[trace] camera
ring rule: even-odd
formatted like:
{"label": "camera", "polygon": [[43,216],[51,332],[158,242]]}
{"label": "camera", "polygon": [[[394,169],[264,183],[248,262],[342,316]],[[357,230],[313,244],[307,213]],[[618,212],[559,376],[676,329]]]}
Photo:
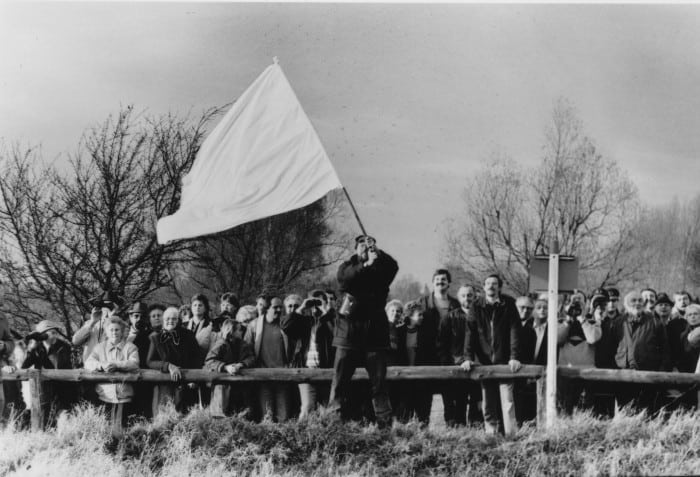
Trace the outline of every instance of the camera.
{"label": "camera", "polygon": [[32,340],[39,341],[43,341],[47,339],[48,339],[48,335],[46,333],[36,332],[32,332],[25,337],[25,342],[28,342]]}
{"label": "camera", "polygon": [[319,307],[322,305],[322,301],[319,299],[314,298],[312,299],[308,299],[307,302],[309,306],[314,306]]}

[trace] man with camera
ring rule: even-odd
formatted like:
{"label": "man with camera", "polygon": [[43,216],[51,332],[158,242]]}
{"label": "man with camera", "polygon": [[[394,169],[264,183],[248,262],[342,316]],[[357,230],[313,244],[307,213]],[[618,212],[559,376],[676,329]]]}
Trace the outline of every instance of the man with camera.
{"label": "man with camera", "polygon": [[114,315],[116,310],[123,305],[123,300],[115,293],[111,291],[107,291],[89,301],[92,308],[90,317],[80,329],[76,331],[73,337],[72,342],[74,346],[83,346],[83,352],[82,357],[84,362],[86,361],[97,344],[107,339],[106,332],[107,321]]}
{"label": "man with camera", "polygon": [[[328,297],[323,290],[312,290],[302,303],[296,295],[291,295],[284,303],[289,305],[287,312],[281,319],[281,327],[290,340],[290,347],[293,351],[291,366],[295,368],[330,368],[333,364],[334,351],[332,345],[335,316],[335,312],[329,305]],[[318,401],[326,402],[329,390],[325,383],[298,383],[301,403],[299,419],[305,418],[315,407]]]}
{"label": "man with camera", "polygon": [[398,264],[391,256],[378,248],[375,239],[366,235],[361,235],[355,238],[355,254],[340,265],[337,276],[342,298],[342,302],[337,317],[333,343],[336,348],[333,377],[330,394],[330,407],[339,411],[345,419],[349,414],[349,400],[352,375],[358,366],[364,366],[369,375],[372,397],[372,404],[377,422],[380,427],[387,427],[391,421],[391,409],[386,382],[387,352],[389,345],[389,324],[384,311],[390,285],[398,271]]}

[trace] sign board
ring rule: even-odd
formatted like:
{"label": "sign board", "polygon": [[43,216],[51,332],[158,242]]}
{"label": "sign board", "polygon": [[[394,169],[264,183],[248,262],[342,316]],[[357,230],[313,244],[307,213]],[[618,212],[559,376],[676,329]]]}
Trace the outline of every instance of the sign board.
{"label": "sign board", "polygon": [[[542,256],[536,256],[530,261],[529,278],[529,292],[535,292],[548,291],[549,287],[549,254]],[[558,292],[571,293],[574,289],[578,288],[578,261],[577,257],[559,255]]]}

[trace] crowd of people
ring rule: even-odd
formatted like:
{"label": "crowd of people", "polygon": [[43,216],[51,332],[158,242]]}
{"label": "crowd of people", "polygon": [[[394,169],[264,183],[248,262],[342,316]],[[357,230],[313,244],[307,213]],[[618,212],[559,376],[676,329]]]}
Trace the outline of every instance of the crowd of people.
{"label": "crowd of people", "polygon": [[[44,390],[45,406],[61,411],[83,399],[107,406],[117,429],[131,416],[153,417],[170,401],[181,413],[193,406],[208,406],[215,416],[245,411],[255,418],[268,417],[279,422],[295,417],[303,420],[320,402],[345,418],[370,417],[383,427],[395,420],[429,422],[434,394],[441,394],[446,425],[482,425],[489,433],[513,434],[519,425],[536,417],[535,385],[525,379],[507,382],[437,381],[386,381],[387,366],[458,366],[466,372],[479,365],[504,364],[516,374],[523,364],[547,364],[548,305],[546,294],[515,297],[502,293],[503,283],[499,275],[488,275],[480,285],[461,284],[452,296],[450,271],[438,268],[433,275],[431,293],[411,301],[388,300],[389,288],[398,270],[397,262],[367,235],[355,238],[355,253],[338,269],[338,295],[335,290],[312,289],[305,297],[293,293],[284,297],[258,296],[254,304],[241,304],[233,292],[220,295],[218,312],[213,311],[205,294],[195,294],[187,305],[169,306],[126,301],[109,291],[91,301],[92,313],[68,342],[59,324],[50,320],[39,321],[31,335],[13,340],[7,319],[0,319],[0,363],[4,372],[22,369],[70,369],[72,348],[82,347],[82,366],[89,371],[113,373],[152,369],[168,374],[171,382],[154,384],[121,382],[82,386],[79,392],[69,383],[53,382]],[[700,307],[685,290],[670,295],[650,289],[627,292],[620,307],[620,292],[614,288],[600,288],[587,295],[579,291],[561,297],[557,332],[558,365],[637,370],[696,372],[700,352]],[[695,406],[697,394],[686,389],[670,391],[634,385],[601,386],[561,380],[559,402],[564,412],[583,406],[601,415],[612,415],[618,406],[629,404],[651,412],[682,406]],[[182,369],[201,369],[234,375],[253,367],[272,368],[333,368],[331,385],[316,382],[293,385],[283,382],[200,385],[182,382]],[[28,389],[20,390],[16,381],[3,382],[5,407],[23,409]],[[369,383],[350,382],[356,367],[367,368]]]}

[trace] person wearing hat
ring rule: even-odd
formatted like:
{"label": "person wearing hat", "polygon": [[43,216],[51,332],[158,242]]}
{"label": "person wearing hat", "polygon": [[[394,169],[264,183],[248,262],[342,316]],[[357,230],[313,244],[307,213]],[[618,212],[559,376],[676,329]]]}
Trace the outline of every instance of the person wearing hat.
{"label": "person wearing hat", "polygon": [[389,324],[384,311],[390,286],[398,271],[398,264],[390,255],[377,247],[375,239],[366,235],[361,235],[355,238],[355,254],[340,265],[337,275],[342,301],[337,317],[333,343],[336,348],[334,364],[334,375],[331,386],[329,407],[345,417],[349,416],[349,399],[351,392],[351,379],[357,366],[364,365],[369,375],[374,413],[380,428],[390,425],[392,413],[386,381],[387,352],[390,343],[389,334]]}
{"label": "person wearing hat", "polygon": [[73,346],[83,346],[82,360],[85,362],[96,345],[101,342],[106,340],[105,327],[108,319],[115,314],[119,306],[123,306],[123,301],[115,292],[107,291],[89,301],[92,308],[90,317],[80,329],[75,332],[72,340]]}
{"label": "person wearing hat", "polygon": [[664,325],[668,325],[671,319],[672,311],[674,303],[668,295],[668,294],[663,292],[658,294],[655,302],[653,311],[655,315]]}
{"label": "person wearing hat", "polygon": [[[592,293],[591,302],[592,309],[594,304],[605,306],[600,322],[602,335],[596,346],[595,353],[595,366],[599,368],[608,369],[614,369],[617,367],[615,363],[615,354],[617,346],[612,329],[614,323],[620,316],[617,306],[619,299],[619,291],[615,288],[607,288],[609,289],[598,288]],[[590,311],[593,313],[594,309]]]}
{"label": "person wearing hat", "polygon": [[[138,367],[142,369],[148,369],[147,359],[150,346],[150,335],[153,331],[151,327],[146,303],[139,301],[134,301],[127,310],[128,318],[130,325],[128,333],[126,337],[126,341],[135,345],[137,349],[139,360]],[[132,406],[134,412],[145,417],[150,417],[151,410],[152,391],[153,387],[151,383],[136,383],[134,386],[134,398]]]}
{"label": "person wearing hat", "polygon": [[[21,369],[71,369],[71,346],[65,341],[59,324],[49,320],[43,320],[36,325],[35,330],[24,339],[27,343],[27,350],[24,360],[21,365]],[[45,409],[44,416],[48,417],[51,413],[47,412],[53,407],[58,411],[68,410],[72,404],[71,389],[67,383],[51,382],[46,382],[42,394],[43,400],[42,405]]]}
{"label": "person wearing hat", "polygon": [[657,299],[657,292],[653,289],[649,287],[645,287],[647,288],[642,289],[641,294],[644,300],[645,310],[651,313],[655,312],[654,311],[654,306]]}
{"label": "person wearing hat", "polygon": [[[586,318],[595,320],[600,324],[601,336],[595,345],[594,354],[595,367],[612,369],[616,368],[614,357],[617,345],[615,341],[612,329],[616,314],[617,307],[610,307],[608,291],[602,288],[598,288],[593,291],[590,298],[590,307]],[[593,408],[595,415],[613,417],[615,410],[615,394],[607,383],[589,383],[586,392],[590,391],[593,402]],[[614,297],[617,290],[612,288]]]}
{"label": "person wearing hat", "polygon": [[[603,318],[603,310],[602,306],[604,302],[599,296],[592,300],[593,314],[584,314],[579,301],[571,302],[567,310],[567,320],[562,323],[557,331],[559,348],[559,353],[557,362],[559,366],[572,366],[595,367],[595,348],[602,335],[601,322]],[[562,379],[562,384],[559,388],[560,399],[563,403],[563,408],[567,414],[571,414],[574,406],[580,404],[584,407],[589,407],[593,404],[591,391],[589,387],[573,381]]]}

